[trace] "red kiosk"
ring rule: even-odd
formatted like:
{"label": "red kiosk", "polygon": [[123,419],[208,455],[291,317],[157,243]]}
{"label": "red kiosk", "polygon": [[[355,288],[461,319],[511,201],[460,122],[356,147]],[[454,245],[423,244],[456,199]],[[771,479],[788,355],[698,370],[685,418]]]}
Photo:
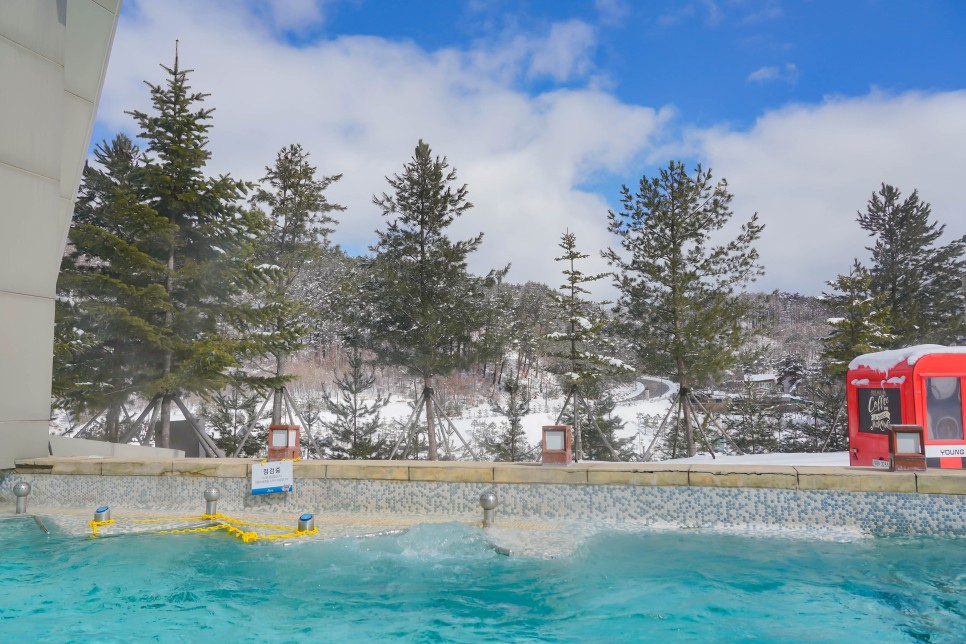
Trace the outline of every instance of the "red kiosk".
{"label": "red kiosk", "polygon": [[966,386],[966,347],[948,347],[937,345],[920,345],[911,347],[862,355],[850,362],[847,378],[847,404],[851,466],[888,466],[890,459],[889,429],[894,425],[918,425],[924,429],[926,465],[931,468],[966,469],[966,436],[964,432],[964,390]]}

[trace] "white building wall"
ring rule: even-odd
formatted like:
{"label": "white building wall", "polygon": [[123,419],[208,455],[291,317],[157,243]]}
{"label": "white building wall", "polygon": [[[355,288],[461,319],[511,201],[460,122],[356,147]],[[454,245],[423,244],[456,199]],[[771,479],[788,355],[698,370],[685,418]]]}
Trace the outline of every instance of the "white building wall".
{"label": "white building wall", "polygon": [[91,133],[120,7],[120,0],[0,0],[0,469],[13,467],[15,459],[48,454],[54,310],[57,276]]}

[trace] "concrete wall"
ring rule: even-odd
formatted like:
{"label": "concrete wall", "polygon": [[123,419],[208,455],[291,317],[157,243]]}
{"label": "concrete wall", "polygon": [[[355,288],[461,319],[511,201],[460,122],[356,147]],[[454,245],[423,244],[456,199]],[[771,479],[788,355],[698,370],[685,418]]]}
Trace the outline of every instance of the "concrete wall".
{"label": "concrete wall", "polygon": [[72,438],[61,436],[49,436],[51,456],[58,457],[93,456],[108,457],[118,457],[135,459],[148,458],[185,458],[184,450],[159,448],[136,445],[122,444],[100,441]]}
{"label": "concrete wall", "polygon": [[16,458],[48,454],[54,308],[57,276],[95,115],[120,8],[120,0],[3,0],[0,9],[0,469],[13,467]]}

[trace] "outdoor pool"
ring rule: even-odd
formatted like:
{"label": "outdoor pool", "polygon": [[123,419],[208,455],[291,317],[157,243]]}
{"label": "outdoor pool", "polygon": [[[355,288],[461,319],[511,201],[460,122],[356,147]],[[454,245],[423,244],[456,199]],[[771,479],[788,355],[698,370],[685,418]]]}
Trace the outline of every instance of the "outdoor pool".
{"label": "outdoor pool", "polygon": [[858,538],[847,542],[780,537],[743,536],[698,530],[597,533],[569,554],[555,559],[496,554],[483,530],[454,523],[417,526],[402,533],[283,544],[246,544],[221,534],[143,535],[92,539],[60,534],[51,520],[52,536],[44,536],[30,520],[0,523],[0,632],[4,641],[95,642],[236,640],[244,642],[353,641],[721,641],[962,641],[966,628],[966,539]]}

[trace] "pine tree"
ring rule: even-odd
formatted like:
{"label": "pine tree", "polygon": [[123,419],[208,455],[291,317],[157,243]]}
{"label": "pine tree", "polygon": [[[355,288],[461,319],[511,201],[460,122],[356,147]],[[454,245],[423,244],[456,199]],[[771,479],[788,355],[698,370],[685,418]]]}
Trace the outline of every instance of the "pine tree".
{"label": "pine tree", "polygon": [[895,347],[921,343],[951,343],[966,333],[962,311],[962,279],[966,271],[966,235],[943,246],[937,245],[946,228],[931,220],[931,205],[920,200],[917,190],[903,200],[899,189],[883,183],[881,189],[870,198],[865,213],[858,212],[858,223],[875,240],[872,247],[871,290],[873,294],[882,295],[893,314],[894,338],[890,346]]}
{"label": "pine tree", "polygon": [[75,411],[107,409],[105,439],[118,441],[121,406],[141,391],[159,355],[160,334],[155,326],[158,311],[165,307],[165,296],[159,285],[167,271],[157,252],[172,235],[168,222],[145,203],[137,176],[145,163],[140,149],[127,136],[117,135],[110,144],[100,143],[94,150],[95,165],[86,165],[68,239],[68,250],[62,263],[58,292],[53,392],[58,405]]}
{"label": "pine tree", "polygon": [[[583,298],[590,292],[584,286],[604,278],[606,274],[584,274],[577,266],[577,262],[589,256],[577,251],[575,234],[568,231],[561,236],[560,248],[565,252],[554,260],[564,263],[563,272],[565,279],[558,292],[551,295],[565,329],[546,336],[558,346],[549,354],[559,360],[557,371],[574,409],[566,411],[573,424],[575,458],[579,459],[586,453],[583,449],[583,439],[585,435],[581,422],[588,413],[579,411],[580,404],[588,405],[603,393],[602,379],[608,376],[621,376],[633,373],[633,368],[613,356],[617,349],[606,334],[608,322],[597,305]],[[608,459],[616,458],[616,453],[608,453]]]}
{"label": "pine tree", "polygon": [[807,367],[804,359],[800,354],[784,353],[779,360],[776,366],[778,380],[787,392],[794,394],[801,383],[805,380],[807,373]]}
{"label": "pine tree", "polygon": [[405,165],[402,174],[386,178],[393,192],[373,198],[373,203],[381,208],[384,216],[392,217],[385,230],[377,231],[378,241],[371,249],[374,255],[366,266],[369,274],[364,290],[372,317],[372,345],[383,362],[402,367],[423,380],[429,460],[438,459],[432,398],[433,378],[472,363],[476,334],[483,321],[484,281],[468,273],[467,258],[482,242],[482,234],[467,240],[452,242],[446,234],[448,227],[471,207],[466,186],[454,187],[456,176],[445,158],[433,157],[429,145],[420,141],[410,162]]}
{"label": "pine tree", "polygon": [[148,325],[158,357],[156,371],[142,389],[145,396],[161,395],[161,404],[158,446],[169,446],[170,408],[174,397],[189,392],[203,394],[220,389],[230,381],[240,359],[264,352],[266,347],[256,332],[266,320],[242,295],[259,277],[251,264],[253,240],[260,234],[261,219],[239,205],[248,187],[227,175],[209,178],[203,172],[210,155],[207,148],[212,110],[199,106],[208,95],[190,91],[188,71],[180,67],[177,53],[172,67],[162,66],[168,76],[163,85],[149,85],[153,112],[130,111],[140,129],[138,136],[147,142],[145,162],[136,175],[146,205],[168,224],[165,236],[158,238],[152,254],[165,265],[165,274],[154,286],[161,301]]}
{"label": "pine tree", "polygon": [[523,417],[530,413],[530,403],[529,392],[526,386],[520,382],[518,374],[511,374],[503,380],[501,387],[502,397],[492,404],[493,410],[505,417],[506,421],[501,428],[481,434],[477,441],[485,453],[492,457],[495,461],[512,462],[533,460],[534,448],[527,441],[522,423]]}
{"label": "pine tree", "polygon": [[825,373],[816,373],[811,375],[807,381],[804,393],[809,402],[807,408],[808,416],[805,422],[800,427],[804,442],[797,447],[796,451],[812,452],[831,451],[842,451],[848,448],[847,416],[845,406],[845,380],[841,377],[832,377]]}
{"label": "pine tree", "polygon": [[500,385],[505,367],[507,354],[510,348],[513,319],[511,314],[513,310],[513,292],[503,284],[503,279],[509,269],[508,267],[494,273],[491,286],[485,290],[484,315],[478,346],[478,356],[481,376],[489,378],[495,390]]}
{"label": "pine tree", "polygon": [[[214,438],[217,445],[227,454],[233,454],[258,411],[262,398],[258,393],[249,391],[240,386],[231,385],[224,390],[215,392],[203,403],[200,414],[206,421],[206,427],[213,429],[216,433]],[[267,429],[263,424],[255,423],[240,453],[241,457],[254,457],[264,452],[267,444]]]}
{"label": "pine tree", "polygon": [[890,310],[885,294],[873,295],[871,291],[872,276],[855,260],[849,275],[840,275],[828,284],[834,289],[834,293],[826,293],[825,297],[831,311],[838,316],[828,320],[832,330],[822,341],[823,348],[822,359],[829,377],[844,380],[850,362],[859,355],[885,349],[895,341],[890,328],[890,321],[895,319]]}
{"label": "pine tree", "polygon": [[391,447],[381,433],[380,410],[389,403],[389,398],[379,395],[368,401],[362,396],[375,386],[375,372],[367,368],[362,351],[356,344],[350,343],[344,351],[348,369],[334,380],[337,390],[335,399],[327,392],[323,400],[326,408],[335,418],[329,422],[324,420],[320,423],[330,434],[326,441],[331,457],[337,459],[379,459],[388,458]]}
{"label": "pine tree", "polygon": [[743,395],[730,400],[727,414],[724,418],[725,428],[731,438],[742,451],[749,454],[771,453],[778,450],[779,446],[778,436],[782,428],[783,418],[780,406],[780,398],[769,393],[756,391],[750,387],[746,387]]}
{"label": "pine tree", "polygon": [[297,298],[299,277],[329,246],[328,236],[332,231],[331,225],[337,223],[330,213],[345,209],[327,200],[324,193],[331,184],[340,179],[341,175],[317,178],[316,169],[308,161],[309,154],[297,143],[280,149],[272,167],[267,167],[260,187],[251,199],[253,206],[266,208],[267,232],[260,238],[256,251],[261,264],[257,267],[266,279],[265,287],[260,294],[261,307],[268,317],[270,334],[262,335],[275,359],[274,377],[265,382],[274,389],[272,424],[282,423],[282,387],[288,379],[285,374],[288,355],[303,343],[312,309]]}
{"label": "pine tree", "polygon": [[622,190],[622,210],[609,213],[609,230],[619,237],[623,253],[610,249],[603,254],[619,273],[615,282],[621,293],[617,309],[626,336],[648,371],[676,379],[680,386],[688,455],[696,453],[688,394],[693,387],[717,376],[733,364],[734,354],[748,336],[739,323],[750,305],[737,296],[737,291],[762,273],[754,245],[762,230],[755,213],[735,238],[719,246],[712,245],[712,237],[732,219],[731,196],[724,180],[714,184],[710,173],[699,166],[691,177],[681,163],[673,162],[655,178],[642,177],[636,194],[625,186]]}
{"label": "pine tree", "polygon": [[580,434],[580,441],[583,457],[591,461],[610,461],[614,460],[627,461],[633,457],[633,438],[620,438],[617,434],[627,423],[613,413],[616,407],[616,401],[612,396],[599,390],[593,385],[588,392],[588,398],[593,401],[577,407],[578,418],[574,419],[573,408],[568,407],[564,412],[561,422],[573,426]]}

